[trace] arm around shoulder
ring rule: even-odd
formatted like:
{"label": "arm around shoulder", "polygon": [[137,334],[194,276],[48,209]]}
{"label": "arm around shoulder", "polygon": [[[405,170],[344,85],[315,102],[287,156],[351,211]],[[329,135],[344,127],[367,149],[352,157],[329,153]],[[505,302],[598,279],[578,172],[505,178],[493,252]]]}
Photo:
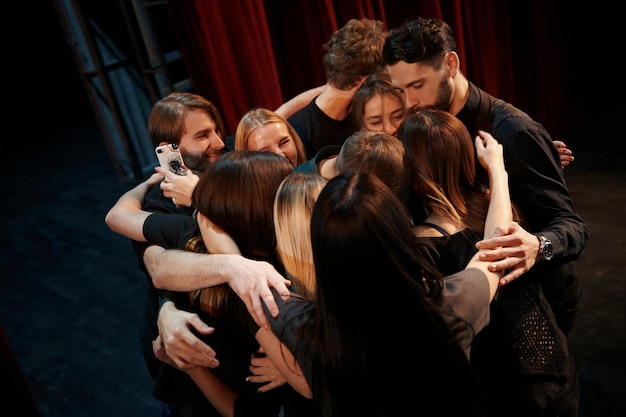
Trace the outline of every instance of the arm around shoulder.
{"label": "arm around shoulder", "polygon": [[305,91],[297,95],[277,108],[274,112],[287,119],[300,110],[306,106],[325,89],[326,85],[322,85]]}
{"label": "arm around shoulder", "polygon": [[146,195],[150,189],[160,182],[163,178],[162,174],[155,173],[147,180],[139,184],[130,190],[123,194],[105,216],[105,222],[110,229],[115,232],[131,239],[141,242],[147,241],[143,233],[143,225],[146,219],[151,213],[142,210],[142,205]]}

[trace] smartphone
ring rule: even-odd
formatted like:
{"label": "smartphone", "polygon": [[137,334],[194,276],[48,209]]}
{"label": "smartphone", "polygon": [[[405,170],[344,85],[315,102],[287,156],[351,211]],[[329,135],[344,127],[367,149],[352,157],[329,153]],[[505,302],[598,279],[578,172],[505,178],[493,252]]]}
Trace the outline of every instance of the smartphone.
{"label": "smartphone", "polygon": [[181,155],[176,144],[169,144],[156,147],[155,151],[159,162],[160,166],[178,175],[186,176],[186,171],[184,165]]}

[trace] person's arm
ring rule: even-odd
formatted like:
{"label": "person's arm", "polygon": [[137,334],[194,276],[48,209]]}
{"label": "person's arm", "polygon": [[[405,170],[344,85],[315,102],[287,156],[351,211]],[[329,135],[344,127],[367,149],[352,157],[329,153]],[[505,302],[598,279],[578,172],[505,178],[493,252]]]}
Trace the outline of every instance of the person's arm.
{"label": "person's arm", "polygon": [[198,212],[197,216],[197,220],[205,246],[208,252],[214,254],[241,254],[237,244],[230,235],[226,233],[223,229],[214,224],[210,219]]}
{"label": "person's arm", "polygon": [[588,242],[589,232],[584,221],[574,208],[573,200],[566,185],[558,153],[544,128],[535,125],[534,129],[517,130],[508,137],[499,138],[505,149],[507,171],[510,179],[509,183],[511,194],[528,230],[518,224],[511,228],[508,234],[478,242],[476,247],[482,251],[480,259],[493,262],[490,267],[507,272],[499,284],[504,285],[518,278],[537,264],[540,245],[538,236],[543,236],[552,242],[551,260],[541,260],[540,263],[548,263],[552,267],[557,267],[578,258]]}
{"label": "person's arm", "polygon": [[161,340],[168,355],[179,369],[186,369],[198,366],[213,368],[218,366],[219,362],[216,357],[216,352],[193,333],[191,328],[202,334],[210,334],[214,332],[214,328],[204,323],[196,313],[191,313],[177,308],[173,299],[167,297],[167,293],[162,291],[159,298],[161,307],[158,314],[157,323]]}
{"label": "person's arm", "polygon": [[287,382],[285,377],[279,371],[271,360],[261,348],[252,356],[249,369],[251,373],[246,379],[246,381],[261,384],[265,384],[258,388],[258,392],[266,392],[283,385]]}
{"label": "person's arm", "polygon": [[[512,210],[508,184],[508,175],[504,167],[503,148],[489,133],[481,131],[475,140],[476,148],[479,161],[489,174],[490,190],[490,202],[484,228],[484,238],[488,238],[505,233],[504,228],[512,223]],[[466,268],[477,268],[482,270],[488,277],[490,289],[490,299],[494,298],[502,272],[489,270],[489,263],[480,260],[480,249],[472,258]]]}
{"label": "person's arm", "polygon": [[[239,248],[230,235],[226,233],[223,229],[216,225],[208,218],[198,212],[197,219],[205,245],[210,253],[234,253],[239,254]],[[250,382],[265,384],[259,388],[259,392],[265,392],[282,385],[286,382],[285,378],[278,370],[271,360],[263,355],[256,354],[251,358],[250,371],[253,373],[246,379]]]}
{"label": "person's arm", "polygon": [[271,314],[277,316],[279,311],[270,288],[275,288],[282,298],[289,298],[290,294],[288,288],[290,281],[286,279],[268,262],[252,260],[236,254],[203,254],[173,249],[167,249],[154,245],[146,249],[144,256],[144,262],[156,288],[177,291],[192,291],[210,286],[227,283],[244,302],[248,310],[258,325],[269,328],[269,324],[263,310],[263,302],[266,303]]}
{"label": "person's arm", "polygon": [[161,182],[160,187],[165,197],[171,198],[175,205],[179,207],[190,207],[192,203],[191,198],[194,190],[199,180],[199,176],[195,175],[191,170],[186,169],[186,175],[178,175],[168,170],[161,167],[155,167],[155,170],[164,177],[164,181]]}
{"label": "person's arm", "polygon": [[143,225],[146,218],[152,213],[141,210],[144,199],[150,189],[163,180],[163,175],[156,173],[144,181],[122,195],[108,212],[105,217],[105,222],[109,228],[113,231],[138,242],[147,242],[143,232]]}
{"label": "person's arm", "polygon": [[322,85],[305,91],[297,95],[277,108],[274,112],[287,119],[298,111],[306,106],[325,89],[326,85]]}
{"label": "person's arm", "polygon": [[[234,416],[235,408],[235,400],[240,396],[237,392],[233,390],[227,385],[209,369],[201,366],[189,368],[180,368],[187,373],[214,408],[223,416],[227,417]],[[160,336],[153,341],[153,350],[156,357],[162,361],[172,366],[176,367],[177,364],[170,358],[165,350]]]}
{"label": "person's arm", "polygon": [[303,374],[297,361],[291,352],[278,338],[272,331],[264,328],[259,328],[255,335],[256,339],[268,357],[280,373],[295,390],[306,398],[310,399],[314,397],[310,387]]}

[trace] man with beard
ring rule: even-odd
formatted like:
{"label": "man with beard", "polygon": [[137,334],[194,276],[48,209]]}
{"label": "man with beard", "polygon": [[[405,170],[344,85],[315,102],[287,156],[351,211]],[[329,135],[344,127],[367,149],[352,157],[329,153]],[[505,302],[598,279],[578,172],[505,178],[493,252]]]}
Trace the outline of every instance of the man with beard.
{"label": "man with beard", "polygon": [[[500,282],[502,295],[508,294],[503,288],[525,273],[524,279],[537,279],[555,315],[558,325],[566,336],[571,329],[580,304],[582,289],[573,264],[588,242],[588,230],[583,220],[576,212],[564,179],[558,152],[543,126],[512,105],[491,96],[466,79],[461,70],[457,47],[452,29],[444,21],[419,17],[390,32],[383,48],[383,57],[393,85],[403,93],[407,107],[414,112],[430,106],[447,111],[461,120],[474,137],[479,130],[489,131],[503,146],[505,161],[509,177],[511,198],[524,223],[512,225],[512,233],[477,243],[477,249],[493,249],[480,257],[484,260],[493,260],[492,269],[506,271]],[[557,413],[543,407],[577,408],[578,398],[559,398],[549,384],[558,379],[577,386],[578,382],[573,364],[568,364],[562,375],[553,375],[550,370],[522,363],[521,359],[511,358],[509,363],[494,359],[505,356],[495,348],[504,339],[493,322],[477,338],[472,348],[472,358],[494,403],[491,415],[537,412],[537,407],[545,410],[549,416]],[[511,304],[505,296],[491,305],[493,317],[497,322],[499,311],[510,311]],[[521,307],[516,314],[508,328],[521,325]],[[484,172],[478,172],[478,177],[484,181]],[[513,372],[520,377],[511,382]],[[497,255],[507,258],[496,262]]]}
{"label": "man with beard", "polygon": [[[196,222],[192,215],[191,195],[199,180],[198,175],[223,154],[224,148],[222,137],[224,130],[222,119],[216,107],[201,95],[175,92],[157,102],[150,113],[148,128],[153,146],[175,144],[179,150],[186,168],[186,175],[177,175],[160,167],[156,167],[157,173],[124,194],[108,212],[105,221],[111,230],[130,238],[139,261],[141,270],[145,273],[148,283],[146,310],[140,326],[140,341],[146,365],[152,378],[157,380],[162,363],[153,353],[152,343],[160,334],[169,354],[179,367],[201,366],[214,367],[218,365],[215,351],[196,336],[192,330],[202,334],[212,333],[213,329],[200,320],[199,315],[178,309],[171,300],[161,306],[159,300],[160,288],[175,291],[189,291],[227,282],[242,299],[259,325],[267,325],[261,301],[262,297],[274,313],[278,311],[269,287],[276,287],[281,294],[289,296],[286,281],[269,263],[251,260],[238,255],[208,255],[179,251],[166,251],[162,248],[151,246],[144,236],[144,230],[151,228],[166,228],[179,236],[194,229]],[[184,403],[186,399],[178,399],[175,395],[203,397],[182,371],[183,378],[170,384],[176,394],[167,393],[155,396],[171,396],[173,402]],[[166,404],[163,416],[176,416],[181,413]],[[145,263],[154,264],[157,257],[160,266],[150,270]]]}

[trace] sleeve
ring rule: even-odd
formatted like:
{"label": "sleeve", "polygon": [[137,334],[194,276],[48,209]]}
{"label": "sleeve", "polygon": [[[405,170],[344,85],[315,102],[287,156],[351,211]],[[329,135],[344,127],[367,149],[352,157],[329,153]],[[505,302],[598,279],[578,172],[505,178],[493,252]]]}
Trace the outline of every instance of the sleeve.
{"label": "sleeve", "polygon": [[472,328],[463,332],[459,337],[459,341],[464,348],[468,348],[471,345],[474,335],[481,331],[490,321],[490,295],[489,284],[486,276],[481,270],[474,268],[469,268],[448,276],[444,277],[444,286],[443,293],[445,301],[455,314],[469,324]]}
{"label": "sleeve", "polygon": [[188,215],[176,214],[154,213],[147,217],[143,226],[143,234],[148,242],[159,245],[167,249],[175,248],[180,249],[184,249],[186,242],[192,237],[200,235],[199,228],[194,218]]}
{"label": "sleeve", "polygon": [[548,133],[542,126],[523,115],[518,115],[505,119],[494,135],[503,145],[506,168],[509,173],[509,181],[512,200],[522,215],[529,232],[542,234],[552,241],[554,249],[554,259],[550,262],[559,265],[578,258],[588,241],[589,232],[582,218],[576,213],[573,202],[565,181],[557,152]]}
{"label": "sleeve", "polygon": [[181,300],[181,296],[187,293],[183,293],[166,290],[158,290],[159,311],[163,305],[164,304],[169,301],[171,301],[178,306]]}

